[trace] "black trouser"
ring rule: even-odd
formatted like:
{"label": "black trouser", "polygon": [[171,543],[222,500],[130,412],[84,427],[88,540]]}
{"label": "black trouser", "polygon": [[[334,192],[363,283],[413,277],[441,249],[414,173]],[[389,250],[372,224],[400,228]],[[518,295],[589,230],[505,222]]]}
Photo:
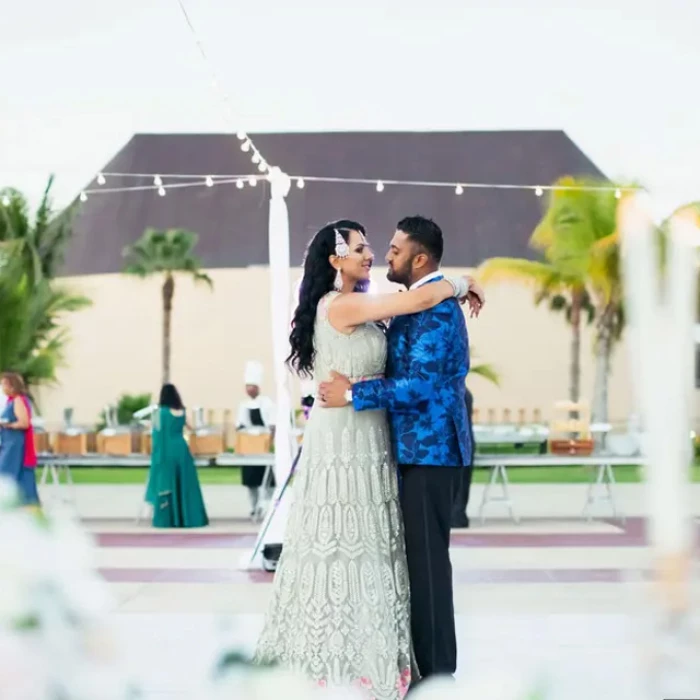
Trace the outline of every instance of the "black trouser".
{"label": "black trouser", "polygon": [[457,658],[451,563],[449,555],[449,543],[452,508],[462,469],[458,467],[443,467],[400,465],[402,478],[401,491],[401,504],[403,513],[411,597],[411,626],[414,650],[419,671],[423,678],[441,674],[454,674]]}
{"label": "black trouser", "polygon": [[458,486],[455,495],[455,500],[453,505],[452,522],[456,523],[467,518],[466,522],[468,522],[467,510],[473,474],[473,467],[469,466],[459,470],[461,475],[458,478]]}

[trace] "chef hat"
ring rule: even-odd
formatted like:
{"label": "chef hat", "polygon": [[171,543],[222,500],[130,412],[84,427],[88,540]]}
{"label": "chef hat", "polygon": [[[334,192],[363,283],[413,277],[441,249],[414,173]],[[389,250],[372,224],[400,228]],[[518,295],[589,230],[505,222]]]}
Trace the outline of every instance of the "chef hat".
{"label": "chef hat", "polygon": [[246,364],[244,377],[246,385],[252,385],[260,387],[262,383],[264,372],[262,364],[256,361],[250,361]]}

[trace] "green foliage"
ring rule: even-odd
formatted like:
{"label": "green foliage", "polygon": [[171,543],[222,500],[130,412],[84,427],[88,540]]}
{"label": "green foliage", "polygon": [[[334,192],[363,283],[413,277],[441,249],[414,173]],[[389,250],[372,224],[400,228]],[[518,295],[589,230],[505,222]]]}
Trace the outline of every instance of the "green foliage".
{"label": "green foliage", "polygon": [[468,377],[474,376],[478,376],[500,387],[500,376],[497,370],[491,365],[487,363],[475,362],[477,354],[473,345],[470,349],[470,358],[471,362]]}
{"label": "green foliage", "polygon": [[[117,421],[118,425],[130,425],[134,422],[133,418],[133,414],[138,411],[151,405],[152,396],[149,392],[142,394],[122,394],[119,398],[116,405]],[[100,413],[100,418],[96,428],[98,431],[104,429],[107,425],[106,409]]]}
{"label": "green foliage", "polygon": [[91,303],[87,298],[74,294],[68,288],[56,284],[45,278],[34,280],[25,267],[26,260],[16,254],[17,242],[0,244],[1,259],[0,264],[0,368],[15,371],[21,374],[30,388],[55,383],[57,369],[62,365],[68,335],[63,323],[64,314],[83,309]]}
{"label": "green foliage", "polygon": [[187,274],[197,282],[205,283],[211,288],[213,284],[209,276],[202,272],[200,260],[193,253],[198,241],[198,234],[181,229],[158,230],[149,228],[138,241],[124,250],[123,254],[127,261],[124,273],[144,278],[158,274],[163,274],[162,299],[163,309],[162,354],[162,383],[168,383],[170,379],[171,349],[171,320],[176,274]]}
{"label": "green foliage", "polygon": [[193,253],[199,238],[197,233],[181,229],[160,230],[148,228],[140,239],[124,250],[123,255],[128,260],[124,272],[133,275],[144,278],[159,273],[171,274],[176,273],[188,273],[198,282],[213,286],[212,280],[200,270],[201,265],[200,261]]}
{"label": "green foliage", "polygon": [[66,245],[72,234],[72,223],[77,205],[73,205],[56,215],[52,208],[51,193],[54,177],[50,176],[42,198],[33,221],[30,218],[29,206],[25,197],[17,190],[8,187],[0,192],[0,242],[16,242],[15,252],[22,260],[24,269],[27,273],[31,283],[44,279],[51,279],[55,277],[63,260]]}
{"label": "green foliage", "polygon": [[530,287],[535,293],[535,303],[549,302],[550,310],[563,313],[572,330],[572,340],[569,395],[572,400],[578,400],[580,393],[580,330],[582,322],[596,323],[596,347],[609,358],[615,341],[621,337],[625,322],[617,224],[618,198],[611,182],[587,178],[566,177],[558,179],[550,193],[546,210],[530,240],[531,247],[541,253],[544,259],[538,262],[508,258],[496,258],[485,261],[479,269],[481,281],[513,281]]}

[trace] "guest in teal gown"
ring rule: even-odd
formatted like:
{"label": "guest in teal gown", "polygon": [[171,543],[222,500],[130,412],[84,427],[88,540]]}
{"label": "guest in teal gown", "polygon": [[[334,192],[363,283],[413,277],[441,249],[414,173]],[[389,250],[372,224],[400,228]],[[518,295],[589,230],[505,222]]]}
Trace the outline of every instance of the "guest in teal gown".
{"label": "guest in teal gown", "polygon": [[195,463],[183,433],[186,425],[186,412],[178,391],[173,384],[165,384],[161,391],[158,410],[154,416],[152,438],[152,455],[146,499],[154,508],[153,519],[153,526],[163,528],[189,528],[206,526],[209,522],[204,503]]}

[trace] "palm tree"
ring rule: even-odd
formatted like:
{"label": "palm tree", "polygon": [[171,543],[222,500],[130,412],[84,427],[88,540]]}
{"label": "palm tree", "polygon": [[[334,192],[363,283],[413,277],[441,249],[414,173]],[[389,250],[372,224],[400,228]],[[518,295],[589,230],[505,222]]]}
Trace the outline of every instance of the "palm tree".
{"label": "palm tree", "polygon": [[[594,419],[604,421],[607,417],[607,388],[612,350],[624,327],[624,318],[616,225],[617,196],[610,183],[591,179],[563,177],[554,184],[568,189],[552,189],[547,209],[530,240],[531,246],[544,254],[545,262],[500,258],[486,261],[480,270],[485,281],[498,279],[523,282],[533,286],[536,292],[536,303],[549,298],[553,310],[564,310],[572,329],[572,337],[569,396],[572,401],[578,401],[580,394],[581,325],[583,313],[587,314],[589,323],[596,319],[596,384],[594,404]],[[605,186],[606,190],[584,189]]]}
{"label": "palm tree", "polygon": [[162,337],[162,382],[167,383],[170,379],[171,349],[171,324],[172,310],[175,287],[175,274],[180,273],[188,274],[197,282],[203,282],[211,288],[213,284],[211,278],[200,270],[200,260],[192,253],[198,241],[198,234],[182,229],[161,230],[148,228],[140,239],[125,249],[123,254],[127,261],[124,273],[144,278],[161,273],[164,277],[162,289],[163,314]]}
{"label": "palm tree", "polygon": [[16,250],[24,262],[24,267],[32,283],[41,279],[55,277],[62,262],[64,249],[72,233],[72,221],[77,205],[72,205],[59,214],[55,214],[50,195],[54,180],[53,174],[48,181],[42,198],[33,220],[30,220],[29,205],[23,194],[12,188],[6,188],[0,192],[0,242],[17,242]]}
{"label": "palm tree", "polygon": [[66,244],[72,233],[73,206],[57,215],[53,211],[50,197],[53,175],[48,181],[44,194],[33,220],[31,221],[27,199],[16,189],[8,188],[0,191],[0,367],[13,369],[22,374],[29,388],[55,382],[57,368],[62,364],[68,335],[62,323],[64,314],[90,306],[88,299],[54,283],[53,278],[58,271]]}
{"label": "palm tree", "polygon": [[581,322],[585,299],[585,284],[583,280],[574,276],[567,276],[552,263],[500,257],[486,260],[478,267],[477,276],[484,284],[502,282],[515,282],[529,287],[534,291],[536,305],[548,299],[555,310],[565,308],[566,315],[572,329],[572,334],[569,395],[572,400],[577,401],[580,391]]}
{"label": "palm tree", "polygon": [[64,350],[68,336],[67,331],[61,322],[63,314],[79,310],[90,305],[90,300],[44,279],[32,283],[31,274],[24,269],[24,261],[18,253],[19,244],[0,244],[0,367],[19,372],[30,388],[54,383],[57,369],[64,361]]}

